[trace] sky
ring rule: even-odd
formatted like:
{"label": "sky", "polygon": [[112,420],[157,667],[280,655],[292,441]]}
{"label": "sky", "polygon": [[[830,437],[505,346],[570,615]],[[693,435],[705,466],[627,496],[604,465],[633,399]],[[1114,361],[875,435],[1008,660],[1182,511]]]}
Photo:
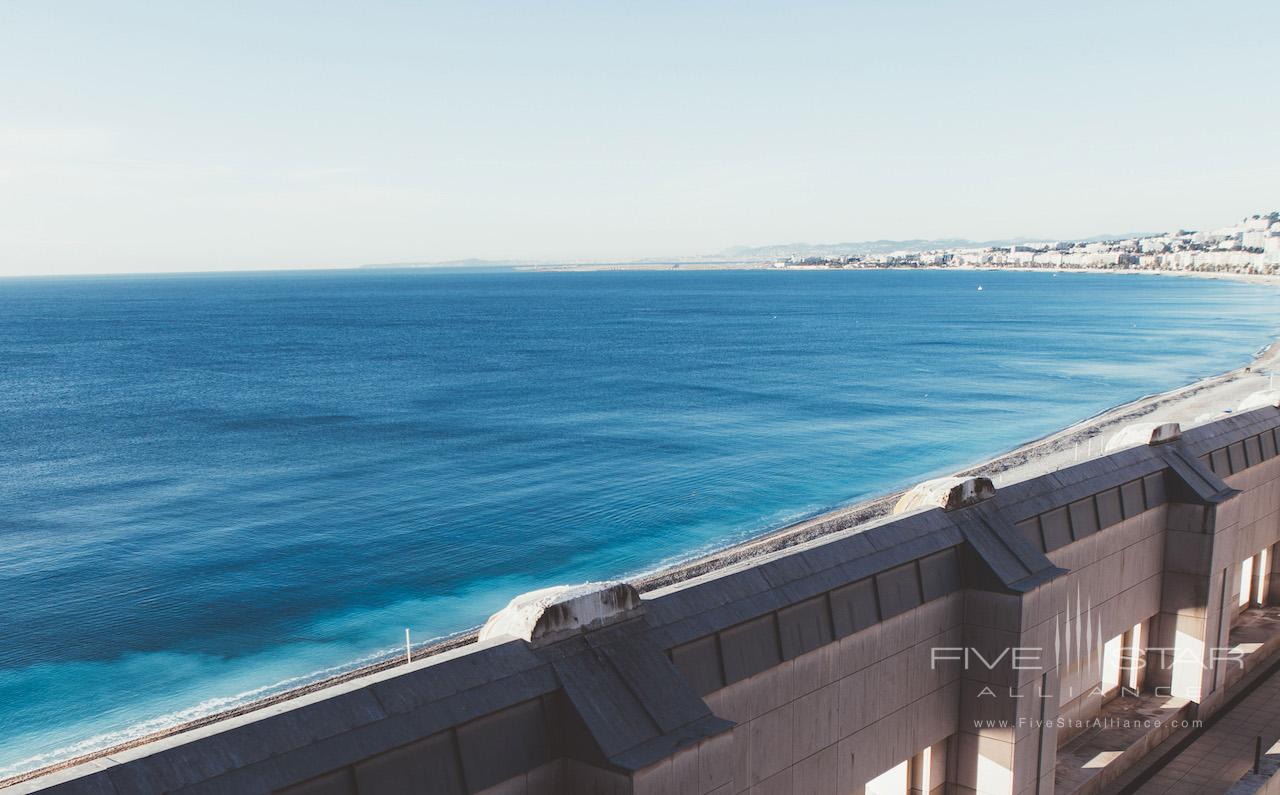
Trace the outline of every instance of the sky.
{"label": "sky", "polygon": [[1251,213],[1280,209],[1280,109],[1273,82],[1280,71],[1280,3],[1264,2],[987,3],[983,2],[486,2],[295,1],[178,3],[0,0],[0,275],[321,267],[463,259],[574,261],[705,255],[738,245],[944,237],[1065,239],[1108,233],[1218,227]]}

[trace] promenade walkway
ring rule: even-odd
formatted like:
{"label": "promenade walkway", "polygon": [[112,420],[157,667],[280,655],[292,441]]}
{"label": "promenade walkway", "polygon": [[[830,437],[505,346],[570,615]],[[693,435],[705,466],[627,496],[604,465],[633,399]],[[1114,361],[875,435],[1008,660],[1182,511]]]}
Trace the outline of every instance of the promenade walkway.
{"label": "promenade walkway", "polygon": [[1274,747],[1280,738],[1280,670],[1271,672],[1261,684],[1225,713],[1173,759],[1135,791],[1139,793],[1157,793],[1161,795],[1208,795],[1228,792],[1253,766],[1256,737],[1262,736],[1264,752],[1276,753]]}

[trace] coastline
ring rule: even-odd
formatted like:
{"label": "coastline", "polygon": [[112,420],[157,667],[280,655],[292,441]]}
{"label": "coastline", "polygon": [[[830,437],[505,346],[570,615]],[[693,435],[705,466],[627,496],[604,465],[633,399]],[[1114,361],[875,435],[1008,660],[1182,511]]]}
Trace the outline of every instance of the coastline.
{"label": "coastline", "polygon": [[[957,472],[961,474],[981,472],[994,476],[997,486],[1018,481],[1073,462],[1078,445],[1100,448],[1096,441],[1119,426],[1137,419],[1182,420],[1186,426],[1196,417],[1209,411],[1234,408],[1244,396],[1268,387],[1268,379],[1258,371],[1280,367],[1280,346],[1271,344],[1249,364],[1164,392],[1130,401]],[[826,535],[855,528],[886,516],[901,491],[845,505],[703,555],[696,556],[632,580],[640,592],[651,592]],[[328,688],[399,667],[404,664],[403,657],[396,656],[193,720],[2,780],[1,787],[134,748],[309,695]],[[468,645],[476,639],[474,629],[414,648],[414,661]],[[1274,277],[1256,277],[1265,284],[1278,284]],[[1204,278],[1205,273],[1166,274]],[[1132,271],[1141,275],[1167,275],[1162,272]],[[1002,268],[964,268],[968,270],[1011,270]]]}
{"label": "coastline", "polygon": [[[1186,428],[1198,423],[1195,418],[1210,412],[1223,413],[1234,409],[1246,396],[1269,388],[1271,379],[1264,371],[1280,370],[1280,338],[1262,349],[1249,364],[1166,391],[1145,396],[1113,407],[1057,431],[1025,443],[995,457],[952,472],[957,476],[986,475],[998,487],[1035,477],[1100,454],[1111,433],[1136,420],[1179,422]],[[889,515],[893,506],[906,489],[837,508],[641,578],[635,585],[642,593],[665,587],[835,532],[853,529]]]}
{"label": "coastline", "polygon": [[620,271],[728,271],[751,270],[774,271],[816,271],[853,272],[883,270],[900,271],[1007,272],[1034,272],[1064,274],[1091,273],[1110,275],[1167,276],[1231,281],[1267,285],[1280,285],[1280,276],[1222,271],[1195,271],[1155,269],[1082,267],[1071,268],[1038,266],[1015,267],[964,265],[953,266],[933,265],[906,266],[902,265],[889,265],[852,268],[835,268],[824,265],[792,265],[782,268],[775,267],[771,262],[749,261],[738,263],[612,263],[516,267],[516,271],[547,273],[611,272]]}

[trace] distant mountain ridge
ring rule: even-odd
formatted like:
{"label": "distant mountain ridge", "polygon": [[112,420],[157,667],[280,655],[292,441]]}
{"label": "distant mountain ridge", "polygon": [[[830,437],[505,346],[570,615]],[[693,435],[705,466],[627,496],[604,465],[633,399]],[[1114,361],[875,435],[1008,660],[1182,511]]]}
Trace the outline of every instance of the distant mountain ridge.
{"label": "distant mountain ridge", "polygon": [[962,248],[984,248],[1053,241],[1074,242],[1099,242],[1148,236],[1152,233],[1124,233],[1077,238],[1020,237],[1000,240],[975,241],[961,238],[891,240],[878,240],[821,244],[796,243],[759,246],[736,246],[721,251],[721,256],[744,259],[758,259],[815,256],[837,256],[887,254],[898,251],[915,252]]}
{"label": "distant mountain ridge", "polygon": [[[633,260],[582,260],[576,264],[603,262],[613,264],[690,263],[720,260],[739,262],[814,256],[828,257],[887,254],[900,251],[915,252],[962,248],[985,248],[1054,241],[1069,242],[1101,242],[1150,236],[1156,233],[1125,233],[1075,238],[1021,237],[999,240],[977,241],[959,238],[891,240],[886,239],[825,244],[792,243],[757,246],[734,246],[713,254],[642,258]],[[445,268],[452,269],[519,268],[557,264],[575,264],[562,261],[466,258],[440,261],[414,261],[362,264],[360,268],[389,269]]]}

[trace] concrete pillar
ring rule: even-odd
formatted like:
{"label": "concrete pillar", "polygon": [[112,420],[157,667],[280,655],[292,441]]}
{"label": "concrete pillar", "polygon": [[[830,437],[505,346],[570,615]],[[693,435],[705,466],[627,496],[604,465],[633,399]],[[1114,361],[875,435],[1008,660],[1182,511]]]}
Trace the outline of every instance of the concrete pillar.
{"label": "concrete pillar", "polygon": [[925,749],[911,758],[909,768],[909,784],[908,791],[909,795],[928,795],[930,787],[929,777],[931,756],[930,749]]}
{"label": "concrete pillar", "polygon": [[1266,581],[1266,604],[1275,604],[1280,603],[1280,544],[1273,544],[1268,551],[1268,571]]}
{"label": "concrete pillar", "polygon": [[928,795],[942,795],[947,791],[949,763],[949,749],[952,743],[949,738],[931,747],[929,774],[928,782],[929,786]]}
{"label": "concrete pillar", "polygon": [[[1207,658],[1203,667],[1202,694],[1198,716],[1204,718],[1216,711],[1224,699],[1226,675],[1234,669],[1235,664],[1221,659],[1230,647],[1229,632],[1240,609],[1238,596],[1241,574],[1241,565],[1235,557],[1240,546],[1240,513],[1244,500],[1238,495],[1213,506],[1211,511],[1209,527],[1215,538],[1214,556],[1211,565],[1214,578],[1209,591],[1207,647]],[[1220,586],[1216,580],[1224,578]]]}
{"label": "concrete pillar", "polygon": [[1150,643],[1153,620],[1149,618],[1138,624],[1138,636],[1135,640],[1130,652],[1132,676],[1131,687],[1139,692],[1145,692],[1147,669],[1147,649]]}
{"label": "concrete pillar", "polygon": [[1135,634],[1132,628],[1121,634],[1121,650],[1119,686],[1118,691],[1121,696],[1130,693],[1131,686],[1130,684],[1136,664],[1135,657]]}
{"label": "concrete pillar", "polygon": [[1270,552],[1269,548],[1254,554],[1253,559],[1252,585],[1250,597],[1249,607],[1266,605],[1267,601],[1267,593],[1270,568]]}
{"label": "concrete pillar", "polygon": [[1168,508],[1163,579],[1160,612],[1153,622],[1147,656],[1146,681],[1149,686],[1176,696],[1199,702],[1206,691],[1205,666],[1210,649],[1216,642],[1218,617],[1211,611],[1221,609],[1224,575],[1214,569],[1213,506],[1185,503],[1170,503]]}
{"label": "concrete pillar", "polygon": [[1161,595],[1160,621],[1147,656],[1147,682],[1167,688],[1167,693],[1197,703],[1196,714],[1201,718],[1209,716],[1221,704],[1224,670],[1220,661],[1238,606],[1240,567],[1234,558],[1236,525],[1240,502],[1237,496],[1218,503],[1199,506],[1195,504],[1169,503],[1169,523],[1165,535],[1165,572]]}
{"label": "concrete pillar", "polygon": [[[1047,781],[1051,792],[1057,733],[1053,723],[1057,717],[1058,669],[1051,653],[1040,653],[1052,649],[1052,621],[1032,625],[1031,613],[1023,603],[1030,596],[971,591],[966,593],[965,641],[976,657],[967,662],[961,684],[960,730],[956,736],[955,792],[985,795],[1017,795],[1034,791],[1038,781]],[[1018,650],[1040,650],[1035,660],[1020,658]]]}
{"label": "concrete pillar", "polygon": [[947,748],[950,741],[942,741],[922,750],[911,759],[909,770],[909,795],[941,795],[946,792],[947,774]]}

